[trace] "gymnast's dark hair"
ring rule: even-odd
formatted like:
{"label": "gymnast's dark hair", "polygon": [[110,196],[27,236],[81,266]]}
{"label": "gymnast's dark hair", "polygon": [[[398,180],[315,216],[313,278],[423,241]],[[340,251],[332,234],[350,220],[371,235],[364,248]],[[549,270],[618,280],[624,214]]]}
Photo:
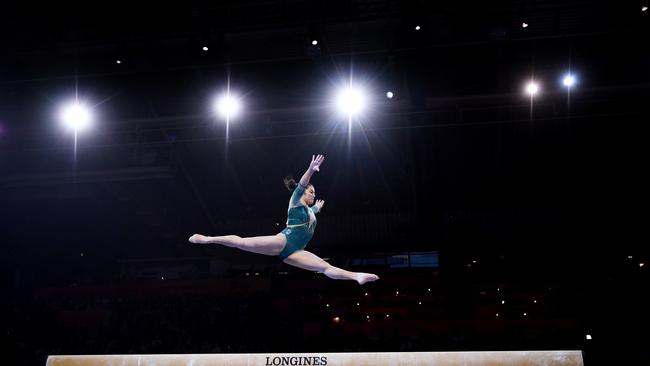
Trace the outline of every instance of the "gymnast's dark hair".
{"label": "gymnast's dark hair", "polygon": [[283,179],[285,187],[290,191],[294,191],[298,184],[295,180],[291,175],[289,175],[284,178]]}
{"label": "gymnast's dark hair", "polygon": [[[299,183],[300,182],[296,182],[292,175],[289,175],[284,178],[283,179],[285,187],[290,191],[294,191],[297,187]],[[309,182],[308,186],[312,186],[311,182],[310,184]]]}

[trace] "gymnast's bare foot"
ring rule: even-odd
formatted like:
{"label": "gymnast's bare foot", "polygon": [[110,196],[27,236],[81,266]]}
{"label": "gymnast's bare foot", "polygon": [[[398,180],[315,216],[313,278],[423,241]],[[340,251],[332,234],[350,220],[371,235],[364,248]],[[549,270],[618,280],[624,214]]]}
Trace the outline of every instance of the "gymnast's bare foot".
{"label": "gymnast's bare foot", "polygon": [[367,273],[358,273],[357,276],[356,281],[361,285],[366,284],[364,283],[375,281],[379,279],[378,275]]}
{"label": "gymnast's bare foot", "polygon": [[194,234],[189,238],[189,242],[196,244],[209,244],[210,242],[209,238],[203,235],[199,234]]}

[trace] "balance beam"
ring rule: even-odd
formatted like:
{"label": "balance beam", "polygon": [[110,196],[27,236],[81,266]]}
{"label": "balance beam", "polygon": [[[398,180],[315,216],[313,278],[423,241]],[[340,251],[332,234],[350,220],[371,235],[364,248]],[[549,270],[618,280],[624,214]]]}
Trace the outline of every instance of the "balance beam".
{"label": "balance beam", "polygon": [[496,352],[405,352],[383,353],[307,353],[275,354],[186,354],[132,355],[79,355],[73,356],[53,355],[48,357],[46,366],[423,366],[427,365],[436,366],[530,366],[534,365],[557,366],[583,366],[582,351],[494,351]]}

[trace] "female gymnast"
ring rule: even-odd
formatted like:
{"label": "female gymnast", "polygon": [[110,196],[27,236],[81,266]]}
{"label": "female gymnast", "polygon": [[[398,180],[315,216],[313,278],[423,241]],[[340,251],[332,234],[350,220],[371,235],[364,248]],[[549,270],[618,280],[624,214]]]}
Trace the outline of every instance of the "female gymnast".
{"label": "female gymnast", "polygon": [[347,271],[331,265],[323,259],[304,249],[313,235],[316,224],[316,214],[320,212],[324,205],[324,200],[315,200],[315,187],[309,182],[313,173],[318,171],[324,159],[324,155],[319,155],[313,158],[308,168],[297,184],[293,179],[285,179],[285,184],[289,190],[293,190],[288,209],[288,218],[286,228],[274,236],[240,237],[235,235],[217,236],[207,236],[195,234],[188,238],[190,242],[196,244],[218,244],[260,254],[272,256],[279,256],[285,263],[302,269],[319,272],[332,279],[347,280],[355,280],[361,285],[378,279],[378,275],[367,273]]}

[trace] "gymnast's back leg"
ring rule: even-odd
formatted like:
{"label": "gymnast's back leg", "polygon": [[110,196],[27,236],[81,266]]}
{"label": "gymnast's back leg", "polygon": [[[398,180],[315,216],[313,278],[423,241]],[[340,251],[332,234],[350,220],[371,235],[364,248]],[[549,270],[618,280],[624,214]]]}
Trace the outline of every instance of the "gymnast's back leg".
{"label": "gymnast's back leg", "polygon": [[217,244],[263,255],[276,256],[280,254],[286,244],[287,240],[285,235],[280,233],[276,235],[270,236],[242,237],[234,235],[218,236],[206,236],[199,234],[192,235],[189,239],[190,242],[196,244]]}

